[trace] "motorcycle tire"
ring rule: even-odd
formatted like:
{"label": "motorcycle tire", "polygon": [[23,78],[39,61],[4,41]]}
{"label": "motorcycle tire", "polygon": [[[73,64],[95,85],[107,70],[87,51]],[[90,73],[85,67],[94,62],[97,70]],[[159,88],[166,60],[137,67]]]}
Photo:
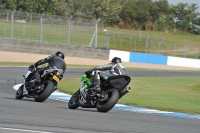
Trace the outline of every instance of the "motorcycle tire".
{"label": "motorcycle tire", "polygon": [[105,112],[103,113],[107,112],[113,108],[117,102],[119,98],[119,91],[117,89],[111,88],[113,89],[109,89],[106,91],[108,95],[108,99],[104,101],[97,101],[96,107],[99,112]]}
{"label": "motorcycle tire", "polygon": [[79,107],[79,99],[76,98],[76,101],[74,101],[74,98],[77,97],[79,97],[80,92],[78,91],[74,94],[73,95],[70,99],[68,103],[68,107],[71,109],[75,109]]}
{"label": "motorcycle tire", "polygon": [[21,85],[17,91],[15,96],[16,98],[16,99],[20,100],[24,97],[23,94],[23,87],[25,86]]}
{"label": "motorcycle tire", "polygon": [[37,95],[34,96],[34,100],[37,102],[42,102],[46,100],[54,91],[55,90],[54,83],[53,82],[49,80],[48,82],[47,80],[47,84],[45,89],[41,94]]}

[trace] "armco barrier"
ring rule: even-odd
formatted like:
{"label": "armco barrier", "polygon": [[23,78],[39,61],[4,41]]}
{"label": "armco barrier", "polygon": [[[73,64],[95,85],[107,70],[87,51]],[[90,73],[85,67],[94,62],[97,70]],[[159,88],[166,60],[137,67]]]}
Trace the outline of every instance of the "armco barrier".
{"label": "armco barrier", "polygon": [[115,50],[110,50],[109,56],[109,60],[110,60],[114,57],[119,57],[125,62],[135,62],[139,63],[154,64],[163,65],[176,66],[187,67],[196,68],[200,68],[200,60],[195,59],[181,58],[177,57],[165,56],[153,54],[140,53],[134,52],[121,51]]}
{"label": "armco barrier", "polygon": [[111,59],[115,57],[119,57],[123,60],[121,61],[128,62],[129,62],[130,56],[130,52],[122,51],[114,50],[110,50],[109,56],[109,60],[113,60]]}
{"label": "armco barrier", "polygon": [[200,68],[200,60],[194,59],[181,58],[177,57],[170,57],[169,55],[167,65],[174,66],[178,66],[189,67],[196,68]]}
{"label": "armco barrier", "polygon": [[129,62],[138,62],[142,63],[155,64],[167,65],[167,56],[163,56],[150,54],[146,54],[140,53],[130,52],[130,57]]}

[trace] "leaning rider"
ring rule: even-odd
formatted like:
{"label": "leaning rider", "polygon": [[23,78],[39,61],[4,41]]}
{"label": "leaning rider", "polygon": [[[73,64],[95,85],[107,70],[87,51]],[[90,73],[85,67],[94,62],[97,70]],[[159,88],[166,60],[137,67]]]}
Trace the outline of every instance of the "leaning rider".
{"label": "leaning rider", "polygon": [[[87,89],[92,90],[93,90],[97,92],[98,94],[99,92],[99,97],[103,99],[106,98],[106,95],[103,90],[102,92],[100,86],[101,82],[100,78],[103,78],[101,79],[105,80],[109,77],[115,75],[126,75],[126,69],[124,65],[122,63],[121,58],[115,57],[111,60],[111,63],[101,66],[91,69],[85,72],[85,73],[82,78],[82,82],[83,81],[85,80],[88,84],[89,88]],[[89,81],[89,80],[86,79],[91,79],[89,78],[93,77],[93,81],[91,85]],[[95,71],[95,70],[98,70],[96,74]]]}
{"label": "leaning rider", "polygon": [[[59,51],[55,53],[55,54],[48,57],[40,60],[36,62],[36,63],[29,66],[29,68],[33,69],[38,68],[36,70],[33,75],[34,79],[29,82],[33,83],[37,84],[36,85],[35,89],[38,89],[36,88],[40,86],[36,86],[41,83],[41,73],[42,75],[44,71],[48,69],[54,68],[61,69],[63,70],[63,74],[65,72],[66,68],[66,63],[64,59],[65,56],[63,52]],[[48,63],[48,67],[36,68],[40,65],[44,64],[47,63]],[[23,91],[23,95],[27,95],[28,93],[28,92],[24,87]]]}

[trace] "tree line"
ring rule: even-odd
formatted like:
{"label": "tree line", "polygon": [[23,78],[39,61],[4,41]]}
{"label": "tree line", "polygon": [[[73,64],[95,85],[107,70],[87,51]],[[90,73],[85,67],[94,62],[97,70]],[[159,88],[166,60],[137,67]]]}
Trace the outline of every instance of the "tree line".
{"label": "tree line", "polygon": [[0,9],[14,10],[26,12],[43,13],[53,15],[70,16],[77,17],[81,17],[89,19],[98,19],[100,18],[105,27],[108,26],[117,26],[121,28],[127,29],[160,31],[183,32],[188,32],[198,34],[200,34],[200,13],[198,12],[198,8],[197,4],[179,3],[176,5],[169,4],[168,0],[0,0]]}

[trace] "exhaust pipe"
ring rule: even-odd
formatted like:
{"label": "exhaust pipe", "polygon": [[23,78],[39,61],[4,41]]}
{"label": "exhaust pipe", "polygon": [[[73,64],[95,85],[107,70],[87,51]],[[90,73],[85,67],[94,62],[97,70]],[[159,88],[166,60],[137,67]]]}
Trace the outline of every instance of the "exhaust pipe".
{"label": "exhaust pipe", "polygon": [[130,91],[131,87],[126,87],[120,92],[120,96],[119,99],[124,96],[124,95]]}

